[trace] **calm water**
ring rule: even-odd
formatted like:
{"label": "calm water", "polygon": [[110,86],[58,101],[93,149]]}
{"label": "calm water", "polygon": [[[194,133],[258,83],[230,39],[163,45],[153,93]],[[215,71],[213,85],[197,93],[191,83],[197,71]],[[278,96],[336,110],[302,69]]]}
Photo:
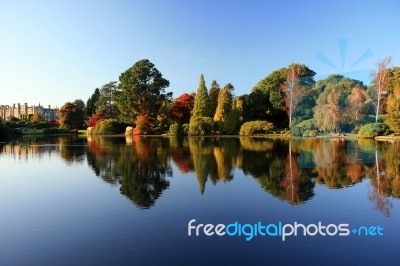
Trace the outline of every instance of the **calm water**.
{"label": "calm water", "polygon": [[[155,264],[178,265],[248,264],[283,265],[398,265],[400,257],[400,143],[376,142],[372,141],[306,140],[279,141],[251,138],[187,138],[180,140],[173,138],[84,138],[58,137],[60,138],[26,139],[0,144],[0,265],[151,265]],[[280,236],[255,236],[248,242],[245,236],[188,236],[188,221],[196,219],[195,225],[202,223],[220,224],[241,223],[297,223],[349,224],[349,230],[365,226],[379,226],[383,228],[383,236],[360,236],[352,233],[348,236],[289,236],[284,242]]]}

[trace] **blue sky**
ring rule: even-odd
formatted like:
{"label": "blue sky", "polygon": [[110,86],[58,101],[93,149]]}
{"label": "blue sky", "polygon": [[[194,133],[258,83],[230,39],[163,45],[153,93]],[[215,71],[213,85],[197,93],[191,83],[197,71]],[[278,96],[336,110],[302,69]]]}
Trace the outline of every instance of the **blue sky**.
{"label": "blue sky", "polygon": [[[374,1],[228,1],[219,0],[209,1],[164,1],[160,0],[126,1],[0,1],[0,104],[27,103],[61,106],[65,102],[80,98],[86,101],[96,88],[110,81],[117,80],[120,74],[141,59],[148,58],[170,83],[169,90],[177,97],[182,93],[196,91],[201,72],[205,77],[208,87],[214,78],[222,86],[230,81],[234,86],[236,95],[249,93],[254,85],[272,71],[295,62],[306,64],[321,77],[328,74],[339,73],[360,78],[365,82],[369,82],[369,72],[374,69],[377,61],[387,56],[394,56],[394,65],[398,66],[400,61],[400,0]],[[320,58],[322,54],[334,67]],[[361,62],[354,64],[361,56]]]}

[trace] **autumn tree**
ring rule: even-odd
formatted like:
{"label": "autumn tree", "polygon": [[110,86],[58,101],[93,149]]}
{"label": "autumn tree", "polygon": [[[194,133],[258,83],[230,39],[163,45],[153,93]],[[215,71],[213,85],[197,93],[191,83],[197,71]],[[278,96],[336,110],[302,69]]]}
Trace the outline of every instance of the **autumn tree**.
{"label": "autumn tree", "polygon": [[385,59],[378,61],[377,66],[377,71],[373,74],[374,78],[373,83],[370,89],[372,101],[376,111],[375,114],[375,123],[379,122],[378,121],[382,101],[385,96],[388,92],[388,87],[390,79],[389,76],[391,72],[390,68],[392,59],[391,57],[386,57]]}
{"label": "autumn tree", "polygon": [[171,111],[171,115],[174,120],[181,124],[189,123],[191,115],[191,112],[194,106],[194,95],[185,93],[181,95],[178,98],[173,101]]}
{"label": "autumn tree", "polygon": [[137,62],[130,68],[121,74],[119,78],[120,83],[113,97],[118,109],[121,121],[129,123],[133,123],[138,115],[145,115],[154,121],[163,101],[169,101],[173,93],[165,93],[165,88],[169,87],[169,80],[164,79],[162,75],[149,60],[144,59]]}
{"label": "autumn tree", "polygon": [[345,110],[349,118],[357,120],[362,119],[366,114],[369,108],[370,97],[366,90],[358,86],[353,88],[351,93],[348,97],[346,103]]}
{"label": "autumn tree", "polygon": [[387,113],[386,117],[384,121],[390,128],[392,130],[395,132],[400,133],[400,87],[397,87],[394,91],[388,98],[386,111]]}
{"label": "autumn tree", "polygon": [[41,123],[46,121],[44,116],[39,113],[40,112],[36,112],[32,115],[31,120],[33,124]]}
{"label": "autumn tree", "polygon": [[214,116],[215,114],[218,103],[218,97],[220,90],[221,90],[217,81],[213,80],[213,81],[210,88],[209,93],[210,100],[211,104],[209,105],[211,105],[210,110],[211,108],[211,115]]}
{"label": "autumn tree", "polygon": [[232,90],[235,88],[229,83],[220,91],[218,98],[218,103],[214,117],[214,122],[215,122],[220,133],[227,134],[233,134],[237,127],[238,122],[238,118],[236,115],[236,111],[233,102]]}
{"label": "autumn tree", "polygon": [[351,95],[353,88],[357,87],[361,88],[365,88],[362,82],[345,77],[341,75],[331,75],[325,79],[320,80],[315,84],[315,89],[319,96],[316,102],[314,117],[315,118],[318,129],[325,131],[332,131],[343,130],[343,125],[352,122],[352,117],[350,120],[345,111],[348,98]]}
{"label": "autumn tree", "polygon": [[314,117],[318,128],[326,132],[329,131],[338,131],[340,128],[340,116],[339,97],[338,93],[334,90],[329,93],[325,103],[323,98],[318,99]]}
{"label": "autumn tree", "polygon": [[84,127],[84,110],[80,108],[76,105],[74,103],[68,102],[61,107],[59,111],[60,123],[60,127],[66,129],[80,129]]}
{"label": "autumn tree", "polygon": [[118,114],[118,110],[116,104],[114,103],[112,98],[117,88],[117,82],[115,81],[111,81],[106,84],[103,85],[100,90],[100,95],[98,100],[96,103],[96,113],[102,113],[104,116],[113,118],[117,116]]}

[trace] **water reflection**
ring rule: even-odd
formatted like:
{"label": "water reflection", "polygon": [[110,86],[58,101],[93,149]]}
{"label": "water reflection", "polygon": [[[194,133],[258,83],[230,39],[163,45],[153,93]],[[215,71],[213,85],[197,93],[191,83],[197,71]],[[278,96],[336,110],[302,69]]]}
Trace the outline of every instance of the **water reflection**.
{"label": "water reflection", "polygon": [[140,208],[148,208],[154,205],[159,197],[170,185],[169,177],[173,176],[171,164],[177,165],[176,169],[183,175],[196,175],[200,195],[206,194],[208,185],[228,184],[234,180],[234,169],[240,169],[247,176],[253,179],[267,193],[290,204],[301,204],[313,198],[316,184],[333,189],[342,189],[356,184],[368,177],[371,187],[368,197],[384,215],[389,216],[392,210],[391,198],[400,198],[400,167],[399,142],[390,143],[365,140],[348,141],[344,140],[293,140],[289,141],[254,138],[195,137],[187,138],[140,137],[135,136],[124,138],[89,137],[85,138],[68,137],[46,138],[24,138],[0,145],[0,156],[10,155],[19,160],[27,160],[44,156],[58,156],[70,165],[87,162],[97,176],[111,185],[119,186],[121,193],[131,200]]}

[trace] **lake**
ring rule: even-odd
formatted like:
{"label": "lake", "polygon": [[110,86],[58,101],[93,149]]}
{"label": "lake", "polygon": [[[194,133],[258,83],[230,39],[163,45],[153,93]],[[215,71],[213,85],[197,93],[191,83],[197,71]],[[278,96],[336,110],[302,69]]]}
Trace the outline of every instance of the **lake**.
{"label": "lake", "polygon": [[194,137],[180,139],[163,137],[28,137],[0,144],[0,265],[219,265],[257,264],[264,265],[397,265],[400,258],[400,142],[379,142],[368,140],[315,139],[299,140],[278,140],[242,137]]}

